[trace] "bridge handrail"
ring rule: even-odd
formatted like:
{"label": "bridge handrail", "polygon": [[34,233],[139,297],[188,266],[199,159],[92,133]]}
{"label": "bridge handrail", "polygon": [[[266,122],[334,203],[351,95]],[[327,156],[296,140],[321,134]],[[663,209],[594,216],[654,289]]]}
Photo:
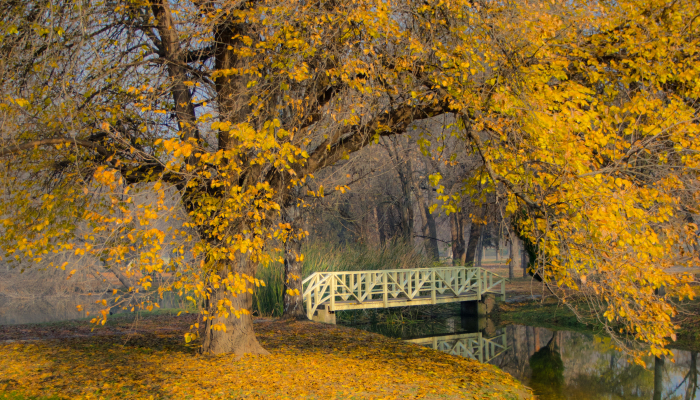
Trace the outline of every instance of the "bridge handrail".
{"label": "bridge handrail", "polygon": [[[360,304],[373,299],[373,295],[381,295],[383,302],[383,307],[387,307],[391,295],[395,300],[401,296],[411,301],[422,293],[428,293],[434,304],[438,294],[443,297],[446,292],[452,292],[455,297],[475,295],[479,300],[484,293],[499,293],[505,296],[505,278],[481,267],[442,266],[440,267],[404,269],[353,271],[333,271],[315,272],[302,281],[302,285],[307,287],[303,289],[303,299],[306,303],[307,315],[310,319],[321,304],[329,303],[331,312],[335,310],[336,297],[341,297],[342,302],[352,298]],[[492,290],[500,286],[499,290]]]}

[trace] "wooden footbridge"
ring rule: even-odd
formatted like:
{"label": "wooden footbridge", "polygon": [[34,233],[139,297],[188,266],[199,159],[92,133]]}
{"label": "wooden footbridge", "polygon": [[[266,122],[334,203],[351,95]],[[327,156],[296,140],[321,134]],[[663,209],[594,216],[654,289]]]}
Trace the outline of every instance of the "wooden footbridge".
{"label": "wooden footbridge", "polygon": [[322,322],[335,324],[335,311],[348,310],[398,307],[459,302],[476,302],[482,300],[485,295],[492,294],[500,296],[505,301],[505,279],[489,271],[479,267],[456,267],[362,271],[328,272],[316,272],[303,281],[303,296],[308,318]]}
{"label": "wooden footbridge", "polygon": [[485,363],[490,361],[507,350],[506,334],[504,334],[490,338],[485,338],[481,332],[475,333],[465,333],[415,339],[406,340],[408,342],[418,344],[453,355],[471,358],[479,361]]}

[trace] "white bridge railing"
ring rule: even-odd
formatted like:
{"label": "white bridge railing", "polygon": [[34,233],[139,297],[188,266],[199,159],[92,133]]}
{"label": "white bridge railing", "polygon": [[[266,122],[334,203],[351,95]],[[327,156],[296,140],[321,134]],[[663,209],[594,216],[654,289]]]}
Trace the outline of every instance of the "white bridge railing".
{"label": "white bridge railing", "polygon": [[505,279],[480,267],[438,267],[434,268],[335,272],[316,272],[303,280],[303,299],[305,303],[308,318],[312,319],[318,308],[322,308],[327,312],[356,309],[381,308],[480,300],[484,294],[491,293],[500,295],[505,299]]}
{"label": "white bridge railing", "polygon": [[485,363],[490,361],[507,350],[506,334],[502,334],[491,338],[484,338],[481,332],[476,333],[458,334],[407,340],[409,342],[429,347],[453,355],[471,358],[479,361]]}

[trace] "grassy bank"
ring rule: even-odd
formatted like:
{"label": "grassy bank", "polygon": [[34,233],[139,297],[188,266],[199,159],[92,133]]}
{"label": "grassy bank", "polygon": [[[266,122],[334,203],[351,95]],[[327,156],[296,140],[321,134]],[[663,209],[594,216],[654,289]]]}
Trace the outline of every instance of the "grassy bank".
{"label": "grassy bank", "polygon": [[[387,243],[385,246],[374,246],[357,244],[337,245],[320,242],[308,242],[301,248],[304,259],[302,273],[303,278],[315,272],[338,271],[374,270],[385,269],[420,268],[433,267],[433,262],[409,245],[401,241]],[[254,310],[257,315],[274,317],[281,316],[283,310],[282,295],[284,290],[283,277],[283,265],[278,262],[268,267],[258,269],[257,277],[265,282],[266,286],[258,288],[254,295]]]}
{"label": "grassy bank", "polygon": [[447,399],[477,398],[506,399],[530,398],[530,394],[521,384],[496,367],[351,328],[313,323],[271,320],[255,323],[259,341],[273,354],[262,357],[245,357],[237,361],[233,355],[211,357],[198,355],[194,347],[184,345],[183,333],[193,321],[193,316],[161,313],[143,318],[136,327],[125,318],[115,319],[111,325],[90,332],[91,325],[76,322],[62,331],[55,327],[42,329],[45,325],[3,327],[2,340],[26,338],[23,331],[28,327],[43,340],[0,344],[0,359],[13,361],[0,363],[0,398],[17,399],[40,398],[152,398],[173,399],[202,398],[297,398],[320,399],[408,398]]}

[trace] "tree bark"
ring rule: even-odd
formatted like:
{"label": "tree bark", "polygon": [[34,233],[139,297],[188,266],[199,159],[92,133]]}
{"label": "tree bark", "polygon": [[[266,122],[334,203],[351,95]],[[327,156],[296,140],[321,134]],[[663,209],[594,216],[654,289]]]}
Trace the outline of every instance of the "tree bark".
{"label": "tree bark", "polygon": [[284,306],[283,317],[294,319],[308,319],[304,309],[302,291],[303,293],[302,282],[302,263],[299,259],[301,252],[301,242],[295,238],[289,238],[285,245],[284,274],[284,281],[285,289],[283,293],[283,302]]}
{"label": "tree bark", "polygon": [[459,213],[453,213],[449,215],[450,221],[451,235],[452,257],[452,261],[453,265],[463,265],[464,246],[463,229],[462,224],[462,220]]}
{"label": "tree bark", "polygon": [[499,238],[494,242],[496,243],[495,247],[496,253],[495,257],[497,262],[500,261],[501,242],[501,238]]}
{"label": "tree bark", "polygon": [[481,267],[483,259],[484,253],[483,239],[484,233],[484,229],[482,228],[477,247],[477,251],[476,262],[475,261],[476,266]]}
{"label": "tree bark", "polygon": [[655,357],[654,364],[654,385],[653,400],[662,400],[663,384],[663,374],[665,359],[659,357]]}
{"label": "tree bark", "polygon": [[[253,303],[252,293],[246,292],[240,293],[234,296],[223,287],[219,288],[212,288],[211,296],[207,303],[208,315],[211,319],[206,320],[202,342],[202,353],[214,355],[232,353],[239,359],[245,354],[262,355],[270,354],[258,342],[253,329],[253,319],[250,313],[241,315],[237,318],[233,313],[227,317],[216,318],[218,301],[230,301],[232,309],[239,310],[251,310]],[[249,276],[254,276],[254,266],[250,260],[245,260],[239,263],[244,265],[236,272],[244,273]],[[213,325],[224,323],[226,331],[213,329]]]}
{"label": "tree bark", "polygon": [[440,258],[438,241],[437,236],[437,229],[436,224],[435,217],[430,213],[428,208],[426,208],[428,225],[428,230],[430,238],[430,245],[433,252],[433,256],[434,260],[439,261]]}
{"label": "tree bark", "polygon": [[465,254],[465,265],[472,264],[470,265],[475,265],[475,259],[478,242],[479,242],[483,226],[481,223],[472,222],[470,229],[469,243],[468,243]]}
{"label": "tree bark", "polygon": [[418,204],[418,209],[420,210],[421,220],[421,234],[423,237],[426,253],[428,257],[435,261],[439,260],[439,251],[436,237],[437,235],[434,218],[430,212],[425,199],[422,194],[420,188],[416,188],[415,193]]}
{"label": "tree bark", "polygon": [[509,269],[509,279],[513,279],[515,275],[515,271],[519,264],[520,258],[519,260],[520,252],[519,240],[513,233],[511,240],[510,239],[509,258],[510,260],[508,265]]}
{"label": "tree bark", "polygon": [[691,357],[690,366],[688,374],[688,383],[684,400],[691,400],[695,398],[695,393],[697,389],[697,352],[691,352]]}
{"label": "tree bark", "polygon": [[297,319],[307,319],[303,304],[302,269],[303,264],[300,258],[301,254],[301,241],[297,235],[302,225],[301,210],[296,203],[296,199],[299,195],[298,190],[294,189],[291,198],[284,208],[283,220],[291,226],[290,235],[285,243],[284,262],[284,266],[283,315],[284,318]]}

